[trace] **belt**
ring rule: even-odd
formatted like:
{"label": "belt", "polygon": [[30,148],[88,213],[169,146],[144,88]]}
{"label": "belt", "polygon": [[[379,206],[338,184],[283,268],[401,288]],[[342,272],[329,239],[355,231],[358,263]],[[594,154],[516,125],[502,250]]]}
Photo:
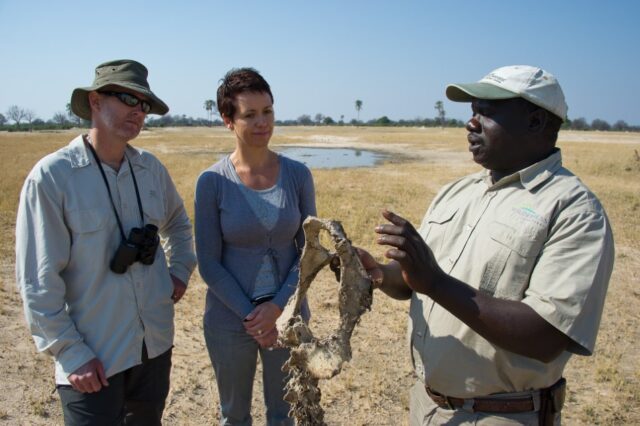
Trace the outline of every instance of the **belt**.
{"label": "belt", "polygon": [[461,408],[474,412],[512,413],[530,412],[535,411],[534,401],[532,396],[524,396],[512,398],[502,398],[482,397],[470,398],[466,399],[442,395],[425,386],[426,391],[429,396],[439,407],[451,410]]}

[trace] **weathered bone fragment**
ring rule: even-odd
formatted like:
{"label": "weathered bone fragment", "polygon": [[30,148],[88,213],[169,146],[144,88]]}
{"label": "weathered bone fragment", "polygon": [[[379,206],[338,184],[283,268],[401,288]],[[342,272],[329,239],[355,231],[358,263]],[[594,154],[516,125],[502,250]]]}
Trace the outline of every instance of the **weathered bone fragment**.
{"label": "weathered bone fragment", "polygon": [[[350,339],[355,326],[363,313],[371,307],[372,299],[372,290],[371,281],[339,222],[309,217],[304,221],[305,246],[301,257],[298,287],[295,294],[289,301],[277,323],[280,344],[291,348],[291,355],[284,367],[289,373],[285,399],[292,404],[291,414],[296,420],[298,425],[324,425],[324,412],[320,404],[321,393],[318,384],[319,379],[330,379],[339,373],[344,363],[352,359]],[[338,329],[328,337],[319,339],[315,337],[300,315],[301,306],[312,282],[320,270],[337,257],[340,262],[339,312],[340,318]],[[320,244],[319,236],[321,230],[327,231],[333,240],[336,252],[331,252]]]}

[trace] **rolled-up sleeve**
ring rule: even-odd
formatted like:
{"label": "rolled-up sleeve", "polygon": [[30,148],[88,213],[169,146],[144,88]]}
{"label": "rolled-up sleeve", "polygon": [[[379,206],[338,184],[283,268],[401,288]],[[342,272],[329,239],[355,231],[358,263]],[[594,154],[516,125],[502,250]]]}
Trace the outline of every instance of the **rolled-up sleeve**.
{"label": "rolled-up sleeve", "polygon": [[34,172],[26,181],[21,193],[16,224],[16,278],[23,300],[26,320],[38,350],[52,355],[62,367],[63,371],[68,375],[96,356],[84,342],[73,321],[65,310],[65,296],[66,286],[61,274],[69,261],[71,238],[64,219],[59,192],[43,178]]}

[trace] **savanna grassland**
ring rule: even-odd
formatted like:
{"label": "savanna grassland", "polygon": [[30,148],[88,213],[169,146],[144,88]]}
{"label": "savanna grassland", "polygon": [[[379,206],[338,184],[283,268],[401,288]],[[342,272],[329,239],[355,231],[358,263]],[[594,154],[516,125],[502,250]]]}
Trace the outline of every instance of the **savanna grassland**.
{"label": "savanna grassland", "polygon": [[[640,424],[640,156],[640,133],[561,132],[559,140],[565,164],[599,196],[610,217],[616,240],[616,260],[595,353],[592,357],[573,357],[567,369],[568,395],[563,415],[565,425]],[[319,217],[341,220],[352,242],[380,256],[382,251],[375,243],[374,226],[380,222],[380,210],[388,207],[417,224],[437,190],[448,181],[479,169],[469,158],[464,129],[313,127],[278,128],[271,142],[275,150],[287,145],[372,149],[386,154],[386,161],[373,168],[314,170]],[[61,411],[54,387],[52,362],[47,355],[37,354],[24,322],[21,301],[14,282],[14,225],[19,192],[26,174],[40,157],[68,143],[76,131],[53,133],[0,133],[0,225],[3,237],[0,252],[0,424],[61,424]],[[406,425],[408,412],[408,389],[414,380],[406,344],[407,302],[393,301],[376,292],[372,310],[363,316],[352,338],[353,358],[338,377],[320,383],[326,422],[338,425]],[[201,317],[204,305],[205,286],[196,271],[186,295],[177,307],[172,389],[167,402],[164,422],[169,425],[197,425],[218,423],[217,393],[202,334]],[[194,184],[200,171],[234,148],[232,136],[223,128],[145,130],[134,143],[155,153],[169,169],[192,218]],[[337,288],[330,273],[322,273],[311,288],[312,327],[316,335],[326,335],[337,323]],[[254,391],[254,423],[264,424],[259,374]]]}

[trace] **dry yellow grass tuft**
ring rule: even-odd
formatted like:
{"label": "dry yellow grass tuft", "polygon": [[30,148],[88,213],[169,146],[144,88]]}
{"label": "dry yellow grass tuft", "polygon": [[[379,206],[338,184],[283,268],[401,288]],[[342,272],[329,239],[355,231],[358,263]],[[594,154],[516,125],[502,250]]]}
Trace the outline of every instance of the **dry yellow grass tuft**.
{"label": "dry yellow grass tuft", "polygon": [[[634,150],[640,150],[640,134],[584,132],[561,132],[559,141],[565,164],[599,195],[611,219],[616,241],[616,262],[594,357],[573,357],[566,372],[570,388],[564,413],[565,424],[640,424],[640,308],[640,160]],[[374,168],[314,170],[319,216],[340,220],[352,242],[380,256],[382,251],[375,243],[373,227],[381,221],[380,210],[388,207],[418,224],[432,197],[443,184],[478,169],[466,151],[465,131],[454,129],[321,127],[278,128],[271,143],[276,150],[287,145],[346,147],[377,150],[389,154],[385,163]],[[54,133],[0,133],[1,160],[0,175],[0,225],[5,237],[0,245],[0,328],[0,376],[0,423],[61,424],[61,412],[56,394],[51,395],[54,386],[52,364],[47,356],[36,353],[23,321],[20,297],[15,290],[13,272],[15,215],[19,191],[26,174],[39,158],[69,142],[76,132]],[[406,341],[407,303],[395,301],[375,293],[372,311],[364,314],[352,338],[353,359],[338,377],[320,384],[328,424],[407,424],[408,390],[413,381]],[[213,424],[218,419],[217,392],[202,335],[201,317],[204,306],[205,285],[196,272],[184,299],[177,305],[177,327],[172,386],[165,413],[166,425]],[[199,172],[233,149],[233,139],[225,128],[145,130],[134,144],[154,152],[167,166],[192,218],[194,184]],[[310,298],[314,333],[320,336],[336,327],[337,288],[331,273],[323,271],[312,287]],[[254,418],[257,424],[264,423],[260,378],[254,392]]]}

